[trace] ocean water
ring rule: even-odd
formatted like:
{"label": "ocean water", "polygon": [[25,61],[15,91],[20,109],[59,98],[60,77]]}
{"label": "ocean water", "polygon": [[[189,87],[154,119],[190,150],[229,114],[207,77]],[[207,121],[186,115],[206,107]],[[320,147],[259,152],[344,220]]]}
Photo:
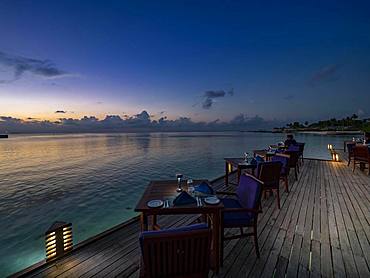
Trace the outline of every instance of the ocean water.
{"label": "ocean water", "polygon": [[[72,222],[73,226],[75,244],[124,221],[136,215],[133,209],[149,181],[155,179],[174,179],[177,172],[183,173],[185,177],[214,179],[224,173],[224,157],[239,157],[246,151],[251,152],[255,149],[260,149],[283,140],[282,134],[229,132],[216,133],[151,133],[129,134],[86,134],[64,135],[13,135],[8,139],[0,139],[0,243],[0,277],[11,274],[43,259],[45,255],[44,250],[44,233],[55,220]],[[338,147],[342,147],[346,136],[296,135],[297,141],[306,142],[305,157],[330,159],[326,144],[333,144]]]}

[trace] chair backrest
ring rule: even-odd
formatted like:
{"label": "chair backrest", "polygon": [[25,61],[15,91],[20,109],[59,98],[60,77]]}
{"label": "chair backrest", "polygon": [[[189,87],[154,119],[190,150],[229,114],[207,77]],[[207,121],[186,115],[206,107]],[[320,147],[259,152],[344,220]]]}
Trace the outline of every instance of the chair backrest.
{"label": "chair backrest", "polygon": [[296,167],[297,164],[299,159],[299,155],[300,155],[299,151],[290,151],[288,150],[283,153],[286,154],[290,156],[289,163],[289,167],[291,168]]}
{"label": "chair backrest", "polygon": [[289,145],[289,148],[288,146],[287,151],[294,151],[299,152],[300,150],[300,146],[296,144],[291,144],[293,145]]}
{"label": "chair backrest", "polygon": [[239,203],[245,208],[253,209],[257,209],[258,211],[258,207],[260,203],[261,197],[261,190],[262,192],[261,184],[254,178],[248,175],[241,175],[238,187],[237,186],[236,192]]}
{"label": "chair backrest", "polygon": [[264,187],[268,187],[277,188],[279,187],[280,178],[282,167],[282,163],[279,161],[268,161],[270,162],[265,162],[258,165],[258,178],[264,183]]}
{"label": "chair backrest", "polygon": [[355,142],[350,142],[352,143],[347,143],[346,145],[348,153],[351,155],[353,155],[353,148],[354,148],[356,144]]}
{"label": "chair backrest", "polygon": [[370,159],[369,152],[369,147],[365,145],[362,145],[358,144],[353,147],[353,155],[355,160],[358,159],[364,160],[368,160]]}
{"label": "chair backrest", "polygon": [[299,148],[299,150],[303,155],[305,144],[306,143],[298,142],[296,144]]}
{"label": "chair backrest", "polygon": [[290,170],[289,166],[289,162],[290,156],[286,154],[276,153],[271,159],[271,161],[277,161],[282,163],[281,174],[281,175],[285,176],[289,174],[289,170]]}
{"label": "chair backrest", "polygon": [[165,230],[150,232],[146,232],[142,233],[140,242],[142,243],[143,268],[142,272],[144,277],[208,277],[210,266],[210,247],[211,233],[207,226],[202,224],[204,227],[200,229],[181,231],[181,229]]}

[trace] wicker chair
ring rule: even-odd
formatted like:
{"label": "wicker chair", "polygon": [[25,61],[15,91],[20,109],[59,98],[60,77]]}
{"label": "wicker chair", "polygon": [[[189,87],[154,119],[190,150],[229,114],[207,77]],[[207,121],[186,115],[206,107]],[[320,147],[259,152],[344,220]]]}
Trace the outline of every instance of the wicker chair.
{"label": "wicker chair", "polygon": [[208,277],[210,266],[210,251],[211,233],[206,224],[196,224],[188,226],[172,229],[156,231],[151,231],[143,232],[140,237],[140,243],[142,251],[142,266],[140,270],[140,277],[191,277],[202,278]]}
{"label": "wicker chair", "polygon": [[365,145],[356,145],[353,149],[353,162],[354,160],[353,172],[355,171],[356,165],[357,164],[363,165],[368,165],[368,175],[370,175],[370,160],[369,147]]}
{"label": "wicker chair", "polygon": [[[257,223],[263,182],[251,175],[247,174],[243,174],[240,179],[239,184],[235,193],[225,192],[217,192],[217,194],[228,195],[232,195],[237,198],[222,198],[222,201],[225,207],[222,214],[221,229],[221,266],[223,263],[223,248],[225,239],[233,239],[250,236],[254,237],[255,248],[258,259],[260,255],[259,251],[257,233]],[[240,228],[240,235],[236,235],[225,237],[224,232],[225,228]],[[253,228],[253,231],[249,233],[244,233],[243,229],[244,227]]]}

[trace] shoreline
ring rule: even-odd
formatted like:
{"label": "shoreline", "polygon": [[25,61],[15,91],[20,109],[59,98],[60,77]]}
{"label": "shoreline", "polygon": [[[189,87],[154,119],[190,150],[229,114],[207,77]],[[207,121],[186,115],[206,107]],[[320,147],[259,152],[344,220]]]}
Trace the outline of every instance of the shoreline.
{"label": "shoreline", "polygon": [[270,131],[264,130],[255,130],[253,131],[241,131],[239,132],[258,133],[293,133],[304,134],[323,135],[361,135],[365,132],[359,130],[345,131],[325,130],[321,131],[309,130],[281,130],[273,131],[275,130]]}

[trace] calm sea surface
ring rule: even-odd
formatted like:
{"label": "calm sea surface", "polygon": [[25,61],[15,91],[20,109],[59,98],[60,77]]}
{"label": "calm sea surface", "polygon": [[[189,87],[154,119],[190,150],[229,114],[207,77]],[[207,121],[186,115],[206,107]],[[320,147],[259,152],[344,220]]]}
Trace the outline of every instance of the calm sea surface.
{"label": "calm sea surface", "polygon": [[[176,173],[181,171],[186,177],[214,179],[224,173],[224,157],[241,156],[246,151],[250,152],[254,149],[264,148],[269,145],[283,140],[283,134],[224,132],[222,133],[152,133],[130,134],[40,135],[14,135],[7,139],[0,139],[0,277],[5,276],[28,266],[44,258],[44,233],[55,220],[73,222],[74,243],[80,242],[136,215],[133,209],[149,181],[153,179],[174,179]],[[341,147],[347,137],[311,135],[297,135],[297,141],[306,142],[305,156],[328,159],[327,143]]]}

